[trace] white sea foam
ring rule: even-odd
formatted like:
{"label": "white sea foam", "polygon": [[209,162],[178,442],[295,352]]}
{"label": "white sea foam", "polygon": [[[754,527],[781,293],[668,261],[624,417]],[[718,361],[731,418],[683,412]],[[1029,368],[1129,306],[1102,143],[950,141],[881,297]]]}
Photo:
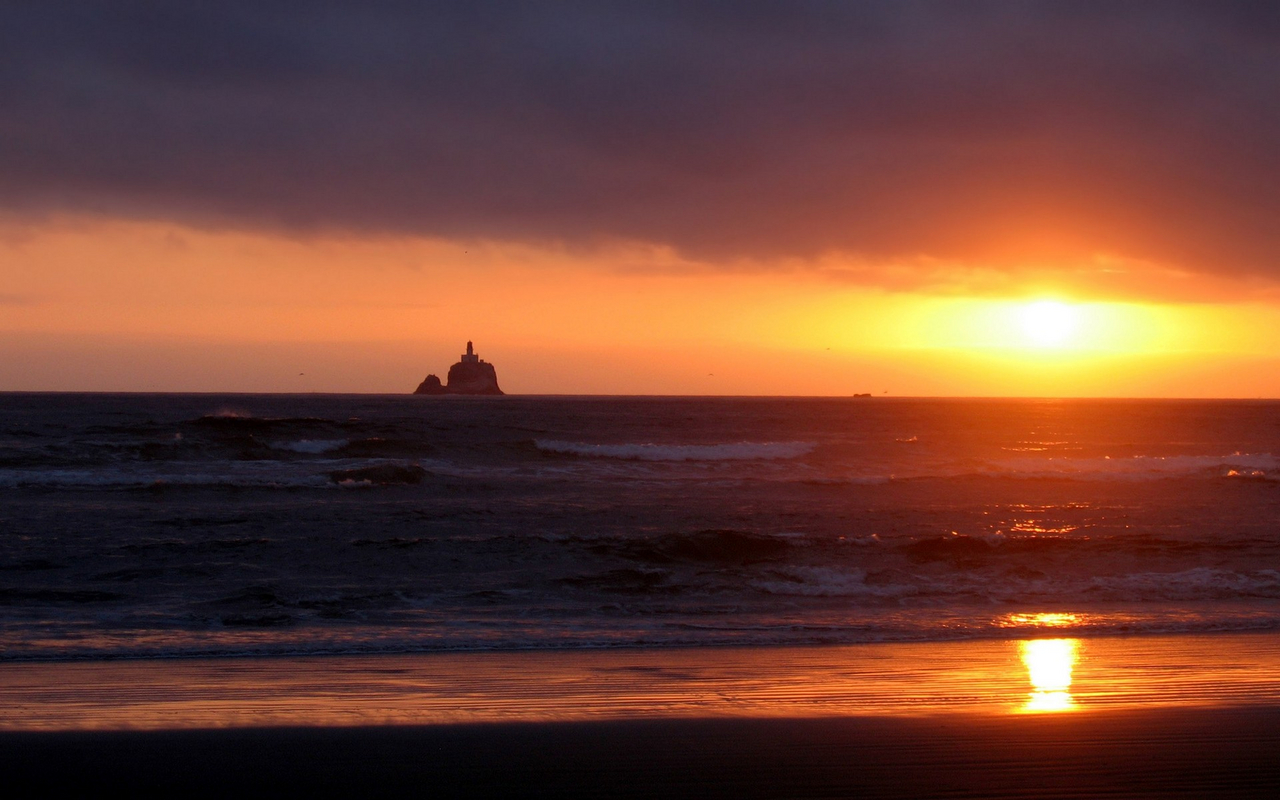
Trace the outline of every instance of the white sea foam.
{"label": "white sea foam", "polygon": [[718,461],[787,459],[796,458],[812,452],[816,445],[809,442],[744,442],[703,445],[669,445],[648,443],[628,444],[595,444],[549,440],[536,440],[535,444],[541,451],[591,457],[649,461]]}
{"label": "white sea foam", "polygon": [[901,598],[919,593],[919,587],[910,584],[894,583],[871,585],[866,583],[867,572],[859,568],[845,569],[829,567],[797,566],[782,569],[776,574],[779,579],[758,581],[752,583],[756,588],[771,594],[787,596]]}

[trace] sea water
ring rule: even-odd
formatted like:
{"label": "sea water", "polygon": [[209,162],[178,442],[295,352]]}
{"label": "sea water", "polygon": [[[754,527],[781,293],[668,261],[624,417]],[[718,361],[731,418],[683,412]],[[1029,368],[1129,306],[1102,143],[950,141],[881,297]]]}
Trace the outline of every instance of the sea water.
{"label": "sea water", "polygon": [[778,645],[1115,634],[1268,630],[1280,625],[1280,403],[1262,401],[328,396],[322,395],[4,394],[0,396],[0,659],[47,659],[713,645]]}

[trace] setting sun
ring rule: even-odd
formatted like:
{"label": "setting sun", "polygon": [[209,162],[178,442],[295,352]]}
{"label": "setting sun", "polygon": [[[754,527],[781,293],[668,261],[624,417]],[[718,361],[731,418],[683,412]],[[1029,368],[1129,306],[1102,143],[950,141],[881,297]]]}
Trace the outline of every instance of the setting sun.
{"label": "setting sun", "polygon": [[1031,344],[1041,347],[1059,347],[1069,342],[1078,327],[1079,315],[1075,307],[1056,301],[1037,301],[1026,306],[1021,310],[1020,319],[1022,330]]}

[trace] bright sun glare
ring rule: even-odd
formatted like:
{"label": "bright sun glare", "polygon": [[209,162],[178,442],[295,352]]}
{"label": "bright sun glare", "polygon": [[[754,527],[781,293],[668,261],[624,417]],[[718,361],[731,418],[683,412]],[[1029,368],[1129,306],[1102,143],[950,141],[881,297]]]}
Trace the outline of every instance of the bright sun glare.
{"label": "bright sun glare", "polygon": [[1064,345],[1076,330],[1078,319],[1077,309],[1061,302],[1045,300],[1032,303],[1024,307],[1021,311],[1020,318],[1023,331],[1033,345],[1041,347],[1055,347]]}
{"label": "bright sun glare", "polygon": [[1075,706],[1070,693],[1073,667],[1076,661],[1079,641],[1072,639],[1044,639],[1023,641],[1018,645],[1033,690],[1022,710],[1029,712],[1048,712],[1069,710]]}

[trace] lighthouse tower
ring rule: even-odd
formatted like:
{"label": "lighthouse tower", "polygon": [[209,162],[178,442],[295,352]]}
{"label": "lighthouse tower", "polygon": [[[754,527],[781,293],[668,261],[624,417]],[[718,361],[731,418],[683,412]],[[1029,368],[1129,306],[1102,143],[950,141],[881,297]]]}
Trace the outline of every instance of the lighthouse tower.
{"label": "lighthouse tower", "polygon": [[461,363],[478,363],[480,360],[478,356],[474,353],[472,341],[468,341],[466,347],[466,353],[460,357]]}

